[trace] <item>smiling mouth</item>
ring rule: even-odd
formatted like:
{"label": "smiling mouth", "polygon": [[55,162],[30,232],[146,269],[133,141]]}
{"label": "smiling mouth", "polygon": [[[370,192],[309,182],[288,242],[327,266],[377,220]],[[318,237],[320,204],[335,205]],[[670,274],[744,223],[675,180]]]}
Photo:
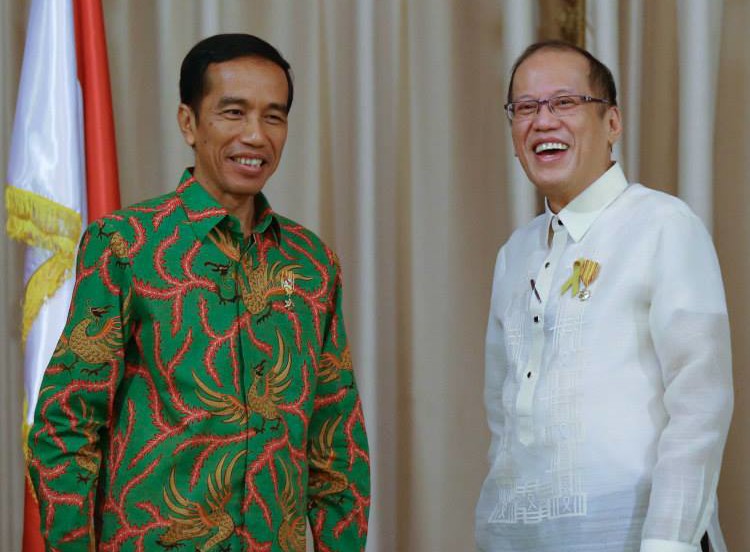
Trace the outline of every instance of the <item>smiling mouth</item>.
{"label": "smiling mouth", "polygon": [[265,164],[265,161],[259,158],[238,157],[234,157],[233,160],[239,164],[250,167],[257,168]]}
{"label": "smiling mouth", "polygon": [[559,142],[544,142],[537,145],[534,149],[534,153],[538,154],[542,154],[546,152],[554,153],[568,150],[569,146],[563,143]]}

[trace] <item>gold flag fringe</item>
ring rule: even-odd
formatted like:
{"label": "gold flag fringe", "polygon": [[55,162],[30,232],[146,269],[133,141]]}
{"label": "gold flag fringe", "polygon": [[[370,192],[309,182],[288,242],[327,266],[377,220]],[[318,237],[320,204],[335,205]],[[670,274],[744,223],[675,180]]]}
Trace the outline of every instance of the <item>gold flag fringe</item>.
{"label": "gold flag fringe", "polygon": [[71,273],[74,265],[75,251],[82,228],[82,220],[80,214],[73,210],[38,194],[9,185],[6,189],[6,205],[8,216],[6,228],[9,236],[30,246],[44,249],[51,252],[52,256],[39,267],[26,284],[23,306],[22,340],[25,345],[28,333],[44,302],[56,292]]}

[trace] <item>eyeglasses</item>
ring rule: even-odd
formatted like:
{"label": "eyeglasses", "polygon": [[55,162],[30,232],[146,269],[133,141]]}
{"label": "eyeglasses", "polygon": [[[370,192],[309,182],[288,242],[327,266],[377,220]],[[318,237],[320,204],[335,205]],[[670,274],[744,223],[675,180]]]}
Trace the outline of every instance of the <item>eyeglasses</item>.
{"label": "eyeglasses", "polygon": [[568,116],[574,113],[583,105],[587,103],[597,103],[610,104],[609,100],[597,98],[586,95],[562,95],[549,98],[545,100],[525,100],[507,103],[504,107],[509,120],[524,120],[532,118],[538,114],[542,105],[546,104],[553,115],[557,117],[563,117]]}

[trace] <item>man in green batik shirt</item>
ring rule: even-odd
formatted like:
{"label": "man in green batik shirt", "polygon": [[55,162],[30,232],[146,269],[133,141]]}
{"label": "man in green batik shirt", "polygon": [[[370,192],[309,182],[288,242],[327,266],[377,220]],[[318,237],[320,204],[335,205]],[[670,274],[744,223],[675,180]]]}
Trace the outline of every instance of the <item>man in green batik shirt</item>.
{"label": "man in green batik shirt", "polygon": [[317,552],[348,552],[364,550],[369,506],[369,458],[363,419],[342,317],[340,268],[335,254],[307,229],[273,212],[261,191],[280,161],[287,133],[287,118],[294,94],[289,65],[271,45],[251,35],[219,35],[201,41],[187,55],[181,67],[178,121],[184,137],[195,153],[195,168],[186,170],[176,191],[118,212],[91,224],[82,238],[77,264],[76,286],[66,327],[43,379],[34,425],[29,436],[30,469],[41,511],[42,529],[49,550],[169,550],[297,552],[305,551],[305,515],[309,518]]}

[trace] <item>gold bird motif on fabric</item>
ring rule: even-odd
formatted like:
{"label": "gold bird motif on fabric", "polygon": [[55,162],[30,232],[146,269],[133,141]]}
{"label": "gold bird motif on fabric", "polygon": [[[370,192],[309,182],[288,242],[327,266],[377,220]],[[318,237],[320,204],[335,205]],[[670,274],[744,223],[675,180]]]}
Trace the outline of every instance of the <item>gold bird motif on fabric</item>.
{"label": "gold bird motif on fabric", "polygon": [[115,255],[119,259],[129,259],[129,245],[120,233],[114,232],[110,239],[110,249]]}
{"label": "gold bird motif on fabric", "polygon": [[249,415],[247,404],[235,396],[215,391],[211,389],[193,372],[193,377],[198,387],[196,394],[200,401],[204,403],[210,410],[213,415],[226,418],[225,422],[229,424],[236,423],[243,425],[247,423]]}
{"label": "gold bird motif on fabric", "polygon": [[334,437],[338,426],[343,418],[340,414],[336,419],[328,419],[323,424],[317,440],[312,443],[309,460],[310,470],[309,480],[310,494],[310,505],[314,507],[319,500],[328,495],[339,495],[348,488],[349,483],[346,475],[333,469],[336,455],[333,445]]}
{"label": "gold bird motif on fabric", "polygon": [[[78,358],[73,364],[79,360],[92,365],[104,365],[117,356],[122,342],[122,321],[120,315],[103,319],[112,307],[107,305],[96,307],[88,307],[89,316],[80,321],[71,331],[69,339],[61,338],[52,357],[60,357],[66,349],[71,350]],[[123,311],[128,312],[132,294],[131,290],[126,297],[123,304]],[[95,373],[102,369],[89,367],[84,372]],[[71,369],[72,365],[66,368]]]}
{"label": "gold bird motif on fabric", "polygon": [[296,279],[306,280],[310,278],[300,276],[295,272],[302,267],[298,265],[290,265],[282,266],[280,262],[276,262],[270,267],[265,264],[261,264],[254,269],[243,262],[243,267],[247,280],[247,285],[242,278],[238,278],[242,300],[246,308],[251,315],[255,316],[263,313],[268,309],[273,298],[291,295]]}
{"label": "gold bird motif on fabric", "polygon": [[224,469],[224,465],[229,454],[225,454],[218,463],[214,472],[207,477],[208,494],[200,504],[184,497],[177,488],[174,468],[172,469],[169,480],[169,487],[163,490],[163,498],[170,511],[168,531],[157,541],[159,545],[165,548],[173,548],[178,546],[184,541],[205,538],[213,534],[202,546],[195,546],[197,551],[208,552],[231,536],[235,528],[235,524],[232,518],[226,511],[226,507],[231,497],[232,484],[231,480],[233,468],[246,451],[239,451]]}
{"label": "gold bird motif on fabric", "polygon": [[256,378],[247,393],[247,402],[249,411],[259,414],[262,420],[262,424],[258,431],[263,433],[267,421],[275,421],[274,429],[278,429],[282,416],[277,406],[282,402],[284,392],[292,382],[289,376],[291,365],[291,355],[286,354],[283,341],[277,329],[278,349],[279,353],[276,362],[269,372],[264,376],[265,388],[263,392],[257,391],[260,378]]}
{"label": "gold bird motif on fabric", "polygon": [[103,236],[110,237],[109,248],[116,257],[118,266],[130,265],[130,248],[128,243],[120,233],[116,231],[110,232],[104,232],[104,223],[100,220],[98,235]]}
{"label": "gold bird motif on fabric", "polygon": [[237,262],[240,260],[241,256],[239,246],[236,241],[232,239],[231,235],[214,227],[208,235],[209,238],[219,250],[227,256],[231,260]]}
{"label": "gold bird motif on fabric", "polygon": [[350,350],[347,345],[339,357],[332,353],[325,353],[321,356],[321,360],[318,374],[322,382],[328,383],[341,377],[341,371],[347,371],[351,372],[353,369],[353,365]]}
{"label": "gold bird motif on fabric", "polygon": [[285,463],[281,461],[281,466],[284,476],[285,483],[280,499],[283,517],[278,532],[278,542],[283,552],[305,552],[306,548],[306,525],[305,518],[298,511],[296,505],[298,501],[293,480]]}
{"label": "gold bird motif on fabric", "polygon": [[[77,465],[90,474],[96,474],[99,469],[101,454],[98,446],[97,431],[97,425],[94,420],[94,414],[93,410],[89,411],[86,402],[81,398],[79,398],[81,409],[81,418],[86,421],[82,428],[82,432],[86,437],[86,444],[77,450],[75,457],[75,461]],[[82,474],[77,476],[80,482],[89,482],[91,475]]]}
{"label": "gold bird motif on fabric", "polygon": [[120,343],[121,331],[121,325],[119,316],[107,319],[101,327],[92,334],[89,334],[89,329],[92,325],[96,325],[109,310],[111,306],[89,307],[90,316],[84,319],[75,326],[71,333],[68,345],[71,350],[84,361],[91,364],[98,364],[105,363],[112,359]]}
{"label": "gold bird motif on fabric", "polygon": [[297,272],[302,266],[297,264],[283,265],[279,261],[269,267],[266,263],[260,263],[257,267],[253,267],[249,258],[243,258],[238,245],[229,235],[215,228],[209,235],[212,242],[231,260],[240,264],[246,279],[232,275],[236,279],[240,296],[245,307],[253,317],[265,313],[269,309],[271,301],[275,298],[282,297],[290,298],[294,290],[295,280],[309,280],[309,277],[302,276]]}
{"label": "gold bird motif on fabric", "polygon": [[[226,423],[238,423],[243,425],[247,423],[251,413],[257,413],[262,418],[261,427],[257,430],[263,433],[267,422],[272,421],[276,422],[274,429],[278,429],[281,419],[281,413],[278,408],[283,398],[283,394],[290,385],[291,355],[286,353],[284,341],[277,329],[277,348],[278,354],[276,362],[273,366],[264,376],[255,378],[247,392],[244,403],[237,397],[210,389],[197,375],[192,373],[198,387],[196,395],[211,411],[213,415],[226,417]],[[260,382],[264,382],[264,389],[261,393],[258,389]]]}

